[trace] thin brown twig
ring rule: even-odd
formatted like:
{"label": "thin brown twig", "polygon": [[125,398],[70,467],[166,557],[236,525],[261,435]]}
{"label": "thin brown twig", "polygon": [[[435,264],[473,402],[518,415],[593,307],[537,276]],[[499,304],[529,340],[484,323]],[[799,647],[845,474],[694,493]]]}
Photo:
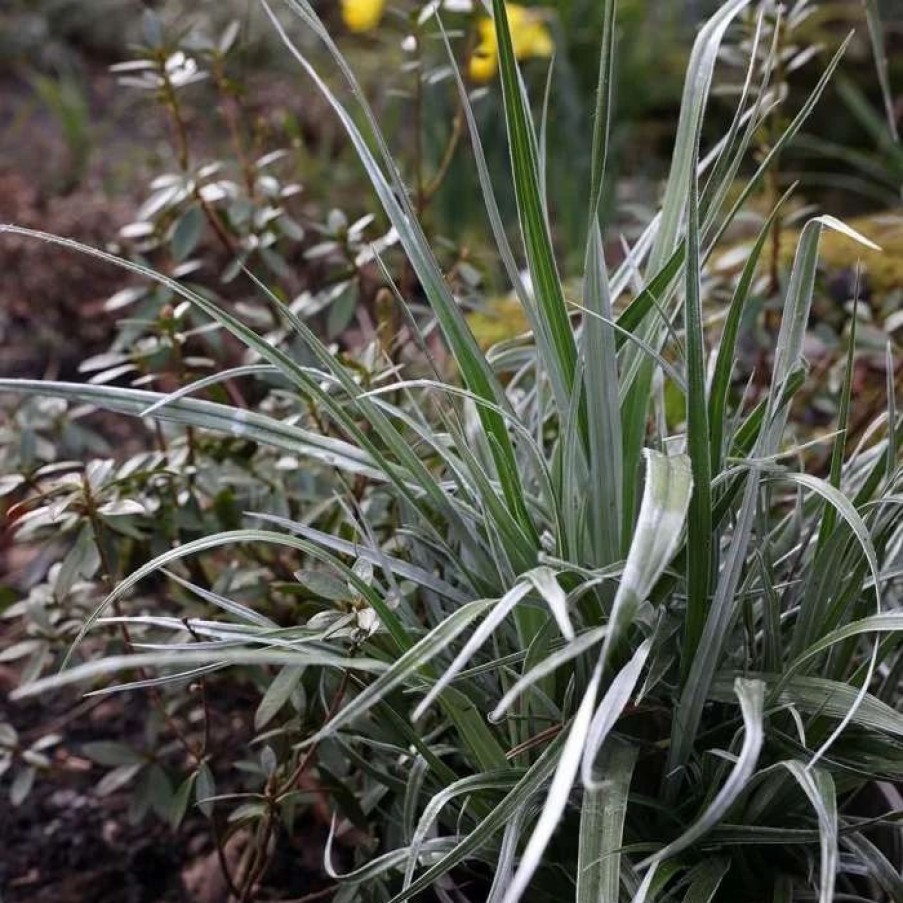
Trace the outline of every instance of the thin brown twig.
{"label": "thin brown twig", "polygon": [[428,206],[444,182],[454,158],[464,132],[465,118],[463,108],[459,107],[453,122],[452,130],[442,158],[435,174],[425,187],[423,191],[423,204]]}
{"label": "thin brown twig", "polygon": [[258,833],[259,840],[255,843],[240,889],[239,903],[249,903],[253,898],[254,889],[265,874],[269,866],[271,857],[268,853],[274,827],[276,806],[271,796],[272,791],[269,780],[266,790],[267,800],[267,811]]}
{"label": "thin brown twig", "polygon": [[[158,72],[162,83],[161,90],[163,103],[168,111],[175,139],[175,146],[178,163],[183,174],[188,175],[191,168],[191,150],[187,125],[183,116],[176,90],[166,69],[165,56],[158,59]],[[238,248],[216,212],[204,197],[199,185],[195,184],[192,195],[217,238],[229,256],[235,258],[238,254]],[[240,407],[247,408],[247,403],[238,387],[230,380],[226,380],[223,385],[232,402]]]}
{"label": "thin brown twig", "polygon": [[510,760],[513,759],[522,753],[539,746],[558,735],[561,731],[563,726],[560,724],[555,724],[509,750],[505,754],[506,759]]}
{"label": "thin brown twig", "polygon": [[225,845],[215,817],[211,817],[211,833],[214,841],[214,845],[218,863],[223,878],[226,883],[229,894],[236,899],[239,899],[240,892],[235,882],[225,855]]}
{"label": "thin brown twig", "polygon": [[234,152],[242,172],[249,197],[253,199],[257,195],[253,168],[248,157],[246,145],[240,124],[242,108],[238,97],[229,85],[229,79],[226,73],[222,54],[217,53],[214,57],[212,67],[213,77],[220,99],[220,112],[229,132]]}
{"label": "thin brown twig", "polygon": [[[211,717],[206,679],[202,674],[199,678],[204,724],[204,730],[201,753],[204,758],[207,757],[210,745],[211,725]],[[192,626],[189,618],[185,617],[182,621],[186,629],[196,642],[201,642],[201,639]]]}
{"label": "thin brown twig", "polygon": [[[289,778],[285,781],[280,789],[280,795],[290,792],[300,779],[309,765],[319,745],[314,743],[309,749],[304,758]],[[342,677],[341,682],[335,693],[323,723],[324,727],[335,717],[347,690],[350,676],[349,671],[344,671]]]}
{"label": "thin brown twig", "polygon": [[[243,881],[238,903],[250,903],[254,888],[264,877],[271,863],[272,858],[268,851],[270,845],[275,824],[275,814],[279,799],[293,790],[315,758],[319,744],[312,744],[305,753],[291,775],[277,787],[272,786],[272,781],[268,781],[265,793],[267,801],[267,812],[258,835],[260,839],[257,843]],[[349,680],[349,672],[345,671],[339,686],[332,700],[323,723],[325,727],[335,716],[346,693]]]}

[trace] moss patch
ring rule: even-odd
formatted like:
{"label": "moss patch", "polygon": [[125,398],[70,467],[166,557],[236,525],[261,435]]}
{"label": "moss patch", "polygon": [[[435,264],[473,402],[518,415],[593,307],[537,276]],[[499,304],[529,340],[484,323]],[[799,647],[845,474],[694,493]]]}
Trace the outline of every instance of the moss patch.
{"label": "moss patch", "polygon": [[481,348],[485,350],[500,342],[512,339],[528,331],[530,327],[525,314],[519,301],[514,294],[488,299],[485,306],[468,314],[466,318]]}
{"label": "moss patch", "polygon": [[[853,218],[847,224],[880,246],[882,251],[874,251],[831,229],[823,229],[819,253],[822,264],[830,272],[854,269],[860,261],[871,292],[876,301],[882,299],[892,292],[903,288],[903,217],[891,214],[877,214]],[[799,230],[783,230],[782,235],[782,259],[787,266],[791,266],[799,235]]]}

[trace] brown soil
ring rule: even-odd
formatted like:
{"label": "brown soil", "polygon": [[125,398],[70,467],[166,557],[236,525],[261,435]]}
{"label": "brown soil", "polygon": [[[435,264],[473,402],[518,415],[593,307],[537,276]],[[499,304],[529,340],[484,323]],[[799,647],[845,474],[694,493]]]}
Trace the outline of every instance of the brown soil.
{"label": "brown soil", "polygon": [[[74,377],[80,360],[107,347],[113,322],[103,309],[105,300],[125,283],[123,274],[108,266],[73,252],[65,251],[17,234],[0,237],[0,372],[5,376],[28,377]],[[100,247],[128,217],[128,207],[87,190],[44,200],[19,170],[0,170],[0,221],[38,230],[49,230]]]}
{"label": "brown soil", "polygon": [[[129,818],[130,794],[128,787],[103,797],[97,791],[97,782],[107,770],[92,764],[82,753],[82,745],[93,740],[114,740],[138,746],[147,705],[140,696],[113,697],[78,717],[70,717],[78,698],[58,694],[36,703],[4,703],[0,715],[14,723],[23,738],[34,739],[50,728],[60,726],[65,738],[53,755],[53,768],[41,776],[21,806],[0,805],[0,832],[4,850],[0,862],[0,898],[6,903],[186,903],[231,903],[213,843],[210,825],[198,812],[190,810],[178,833],[153,815],[136,824]],[[326,827],[310,824],[289,838],[281,835],[271,869],[254,899],[261,901],[301,897],[330,887],[321,865]],[[229,710],[214,711],[212,738],[214,743],[237,743],[252,720],[254,698],[240,691],[229,694]],[[246,839],[240,833],[225,845],[225,857],[235,871]],[[5,694],[13,685],[11,672],[5,671],[0,689]],[[219,791],[230,790],[230,775],[217,775]]]}

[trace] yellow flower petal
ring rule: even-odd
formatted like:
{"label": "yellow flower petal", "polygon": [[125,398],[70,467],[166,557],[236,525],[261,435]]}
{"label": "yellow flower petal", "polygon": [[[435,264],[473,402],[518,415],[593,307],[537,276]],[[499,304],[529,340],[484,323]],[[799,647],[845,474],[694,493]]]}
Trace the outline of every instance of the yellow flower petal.
{"label": "yellow flower petal", "polygon": [[535,58],[546,58],[551,57],[554,51],[554,43],[550,33],[545,24],[540,21],[534,21],[525,24],[517,33],[512,35],[515,55],[518,59]]}
{"label": "yellow flower petal", "polygon": [[469,76],[475,82],[482,83],[490,81],[496,74],[498,66],[498,57],[494,47],[489,48],[481,44],[472,54],[469,63]]}
{"label": "yellow flower petal", "polygon": [[522,5],[511,3],[506,3],[505,6],[509,24],[512,34],[524,25],[535,13]]}
{"label": "yellow flower petal", "polygon": [[477,24],[477,28],[480,41],[480,46],[490,46],[493,48],[497,48],[497,36],[495,26],[493,19],[484,17],[479,20]]}
{"label": "yellow flower petal", "polygon": [[[554,53],[554,40],[540,13],[533,9],[516,4],[506,4],[506,8],[514,53],[517,59],[521,60],[531,58],[548,58]],[[498,68],[498,43],[494,20],[485,17],[478,22],[479,43],[472,55],[469,64],[469,73],[472,80],[484,83],[494,77]]]}
{"label": "yellow flower petal", "polygon": [[343,21],[350,31],[360,33],[374,29],[380,22],[385,10],[386,0],[341,0],[341,8]]}

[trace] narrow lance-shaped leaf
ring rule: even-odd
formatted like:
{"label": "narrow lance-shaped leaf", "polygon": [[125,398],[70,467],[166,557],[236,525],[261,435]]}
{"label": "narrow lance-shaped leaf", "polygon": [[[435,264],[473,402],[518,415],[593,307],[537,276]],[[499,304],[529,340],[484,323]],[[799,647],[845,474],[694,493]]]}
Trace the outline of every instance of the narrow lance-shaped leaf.
{"label": "narrow lance-shaped leaf", "polygon": [[686,359],[688,389],[686,406],[687,442],[693,477],[693,493],[690,503],[687,531],[687,604],[682,661],[683,673],[688,671],[702,632],[708,607],[712,565],[713,540],[710,444],[706,382],[706,363],[701,296],[699,199],[696,173],[700,135],[699,131],[695,136],[688,199],[686,288],[684,312],[686,339]]}
{"label": "narrow lance-shaped leaf", "polygon": [[717,475],[721,470],[724,455],[727,450],[724,446],[726,436],[730,439],[730,432],[726,428],[726,412],[742,316],[750,299],[751,290],[763,248],[779,212],[794,190],[792,185],[774,207],[762,226],[748,255],[734,291],[720,339],[709,399],[709,423],[711,442],[711,472]]}
{"label": "narrow lance-shaped leaf", "polygon": [[387,671],[344,706],[336,716],[308,742],[312,745],[368,711],[394,688],[399,686],[445,650],[450,643],[493,604],[497,604],[497,600],[477,600],[457,609],[444,621],[395,661]]}
{"label": "narrow lance-shaped leaf", "polygon": [[600,50],[599,72],[596,90],[596,100],[593,127],[589,223],[590,227],[587,240],[590,241],[592,226],[597,220],[600,202],[603,189],[608,151],[614,82],[615,42],[617,0],[604,0],[602,7],[603,26]]}
{"label": "narrow lance-shaped leaf", "polygon": [[[792,707],[806,714],[840,720],[853,711],[853,722],[874,731],[878,731],[903,738],[903,715],[870,693],[856,706],[859,689],[848,684],[813,676],[785,676],[777,673],[749,672],[746,677],[765,682],[770,704]],[[734,700],[733,685],[736,676],[728,673],[716,675],[711,692],[711,700],[728,704]],[[903,617],[897,621],[903,630]]]}
{"label": "narrow lance-shaped leaf", "polygon": [[602,667],[607,664],[611,650],[623,639],[633,620],[637,608],[645,599],[679,548],[693,487],[690,463],[686,456],[669,456],[646,449],[645,454],[647,465],[645,489],[637,523],[623,572],[612,607],[607,634],[601,655]]}
{"label": "narrow lance-shaped leaf", "polygon": [[895,378],[896,369],[892,340],[887,339],[885,359],[887,407],[887,444],[886,469],[889,481],[893,478],[898,462],[898,449],[897,434],[898,426],[896,396],[897,388]]}
{"label": "narrow lance-shaped leaf", "polygon": [[404,888],[410,887],[413,881],[414,872],[423,846],[430,832],[445,806],[457,797],[483,791],[508,791],[516,785],[521,776],[519,771],[509,768],[467,776],[443,788],[430,799],[422,814],[411,840],[408,850],[408,861],[405,869]]}
{"label": "narrow lance-shaped leaf", "polygon": [[563,637],[569,641],[574,639],[575,634],[573,625],[568,614],[567,597],[559,582],[555,573],[551,568],[543,566],[534,569],[526,574],[524,579],[535,587],[537,591],[549,607]]}
{"label": "narrow lance-shaped leaf", "polygon": [[628,340],[627,333],[637,333],[650,310],[660,308],[659,301],[676,278],[685,262],[685,246],[683,242],[671,256],[665,265],[643,288],[618,316],[616,322],[621,329],[616,337],[616,346],[620,350]]}
{"label": "narrow lance-shaped leaf", "polygon": [[833,646],[853,637],[866,635],[870,633],[897,633],[903,631],[903,611],[891,611],[863,618],[838,628],[818,640],[789,665],[786,677],[797,670],[801,664]]}
{"label": "narrow lance-shaped leaf", "polygon": [[748,476],[732,537],[708,615],[702,637],[681,694],[672,724],[671,741],[665,787],[667,801],[674,801],[683,777],[683,769],[690,756],[708,696],[710,687],[736,606],[736,595],[744,565],[751,536],[757,507],[759,472],[753,469]]}
{"label": "narrow lance-shaped leaf", "polygon": [[612,680],[595,713],[586,738],[581,766],[583,784],[585,788],[592,789],[598,786],[595,776],[597,756],[622,712],[633,696],[638,682],[652,648],[652,639],[646,639],[639,647],[627,663]]}
{"label": "narrow lance-shaped leaf", "polygon": [[280,371],[274,366],[270,364],[251,364],[238,366],[217,372],[184,385],[164,396],[141,412],[141,416],[146,417],[152,416],[154,412],[174,401],[197,393],[206,388],[243,376],[278,376]]}
{"label": "narrow lance-shaped leaf", "polygon": [[[763,104],[769,96],[768,86],[777,56],[777,48],[782,31],[780,7],[776,12],[771,46],[767,55],[752,108],[747,108],[746,102],[753,87],[752,83],[756,68],[760,61],[760,45],[767,8],[762,5],[757,17],[755,30],[749,50],[749,62],[747,72],[733,120],[723,142],[723,148],[718,154],[711,174],[700,197],[701,223],[701,234],[706,234],[713,224],[745,158],[751,142],[761,127],[764,117],[762,113]],[[741,135],[740,130],[745,122],[746,126]]]}
{"label": "narrow lance-shaped leaf", "polygon": [[510,881],[514,866],[519,842],[522,836],[525,818],[528,810],[526,805],[516,809],[504,832],[498,857],[495,866],[495,872],[486,903],[501,903],[503,895]]}
{"label": "narrow lance-shaped leaf", "polygon": [[[325,845],[323,855],[323,867],[329,878],[336,882],[340,882],[345,890],[352,890],[360,885],[372,882],[392,872],[398,871],[405,863],[408,852],[406,848],[393,849],[351,871],[343,873],[338,872],[333,862],[333,849],[338,817],[335,814]],[[448,857],[455,849],[455,837],[440,837],[426,840],[422,849],[422,858],[428,862],[440,857]]]}
{"label": "narrow lance-shaped leaf", "polygon": [[770,431],[766,429],[763,441],[764,445],[759,450],[760,456],[772,453],[779,443],[779,436],[783,429],[784,419],[773,420],[778,410],[785,384],[801,363],[802,349],[810,311],[815,277],[819,240],[823,226],[832,229],[872,250],[881,251],[875,243],[834,217],[825,215],[809,220],[801,233],[788,287],[784,311],[776,348],[774,370],[770,391],[767,421],[772,420]]}
{"label": "narrow lance-shaped leaf", "polygon": [[[324,436],[252,411],[199,399],[184,398],[170,401],[154,412],[154,418],[250,439],[272,447],[310,458],[353,474],[359,474],[380,480],[387,479],[386,475],[365,451],[344,441]],[[160,393],[122,387],[34,380],[0,379],[0,391],[25,395],[52,396],[89,404],[107,410],[138,417],[148,408],[168,398]]]}
{"label": "narrow lance-shaped leaf", "polygon": [[539,167],[529,114],[521,88],[519,70],[515,57],[507,12],[503,0],[492,0],[498,46],[499,65],[515,193],[526,256],[540,317],[540,326],[551,358],[543,362],[549,374],[560,410],[566,410],[568,400],[573,392],[577,358],[572,327],[567,311],[542,199]]}
{"label": "narrow lance-shaped leaf", "polygon": [[413,643],[398,616],[379,594],[348,566],[318,546],[298,537],[261,530],[234,530],[209,535],[165,551],[139,568],[119,583],[109,595],[97,606],[85,620],[64,661],[64,667],[77,646],[109,606],[146,577],[173,562],[195,554],[221,547],[245,542],[270,544],[292,548],[306,553],[316,560],[327,563],[338,571],[370,605],[375,611],[400,650],[409,650]]}
{"label": "narrow lance-shaped leaf", "polygon": [[[731,0],[723,4],[699,32],[689,61],[669,178],[662,204],[661,217],[647,264],[646,272],[648,279],[660,271],[676,250],[687,207],[687,193],[694,165],[696,136],[703,118],[720,47],[729,26],[750,0]],[[632,527],[636,501],[633,489],[645,432],[654,371],[653,365],[633,352],[628,358],[625,369],[630,370],[636,365],[631,387],[622,412],[625,478],[624,515],[624,534],[628,535]],[[642,337],[655,347],[664,331],[648,320],[643,324]]]}
{"label": "narrow lance-shaped leaf", "polygon": [[656,880],[660,864],[659,862],[654,862],[646,872],[640,885],[632,898],[631,903],[646,903],[647,900],[655,900],[654,894],[651,898],[649,893],[652,889],[653,884]]}
{"label": "narrow lance-shaped leaf", "polygon": [[[857,267],[852,314],[850,320],[846,365],[837,417],[837,431],[832,450],[829,482],[836,489],[840,489],[843,465],[847,443],[856,350],[861,269]],[[821,523],[816,550],[816,559],[819,551],[824,549],[834,529],[836,522],[836,512],[833,506],[827,504]]]}
{"label": "narrow lance-shaped leaf", "polygon": [[421,702],[416,707],[412,715],[414,721],[419,720],[433,703],[450,684],[479,648],[487,641],[493,632],[530,591],[531,585],[525,579],[510,590],[500,599],[495,602],[489,613],[464,646]]}
{"label": "narrow lance-shaped leaf", "polygon": [[774,143],[736,199],[727,215],[718,227],[708,247],[709,252],[719,245],[723,236],[760,182],[764,175],[775,163],[782,151],[799,132],[805,122],[811,114],[824,92],[840,62],[852,37],[852,32],[843,42],[823,72],[817,84],[812,90],[800,110]]}
{"label": "narrow lance-shaped leaf", "polygon": [[471,102],[446,31],[439,22],[443,41],[458,91],[458,99],[468,127],[476,170],[485,207],[498,253],[515,293],[521,304],[534,332],[538,333],[537,315],[534,300],[526,289],[508,237],[496,197],[496,193]]}
{"label": "narrow lance-shaped leaf", "polygon": [[[434,254],[416,219],[405,190],[401,184],[374,115],[345,60],[307,0],[289,0],[289,5],[318,35],[339,65],[355,96],[394,179],[388,179],[354,120],[308,59],[291,39],[266,0],[260,0],[274,27],[287,48],[301,65],[338,117],[350,139],[419,279],[468,387],[482,398],[500,404],[507,404],[505,394],[479,347],[443,276]],[[485,430],[495,441],[490,443],[490,449],[498,467],[509,473],[517,473],[513,449],[503,420],[491,410],[480,407],[478,414]],[[521,491],[512,491],[511,481],[503,481],[507,501],[523,530],[538,546],[538,539]],[[531,565],[535,556],[535,548],[511,550],[525,569]]]}
{"label": "narrow lance-shaped leaf", "polygon": [[[417,455],[407,435],[402,435],[397,424],[365,393],[361,393],[357,380],[308,325],[273,293],[267,285],[247,270],[246,275],[267,296],[330,374],[354,401],[360,412],[360,420],[349,416],[342,405],[333,399],[333,393],[321,389],[317,381],[306,388],[354,440],[381,462],[387,458],[373,443],[370,432],[379,435],[401,464],[398,468],[385,464],[397,487],[409,502],[427,518],[425,524],[435,540],[446,545],[446,539],[437,531],[423,505],[427,500],[447,517],[459,536],[469,536],[470,532],[451,494],[444,491]],[[518,535],[517,549],[524,548],[519,529],[509,511],[504,524]],[[435,435],[423,437],[446,458],[451,453],[435,442]],[[474,556],[482,556],[482,550],[471,545]],[[417,485],[420,493],[412,493],[409,481]],[[487,503],[495,502],[494,498],[487,498]]]}
{"label": "narrow lance-shaped leaf", "polygon": [[198,586],[170,571],[164,569],[163,571],[169,579],[183,587],[203,600],[244,621],[261,627],[278,629],[278,624],[273,620],[249,607]]}
{"label": "narrow lance-shaped leaf", "polygon": [[360,542],[352,542],[314,528],[302,522],[267,513],[248,512],[249,516],[274,524],[313,543],[337,553],[363,559],[374,565],[388,568],[393,573],[441,596],[446,597],[458,604],[464,604],[474,597],[449,584],[433,574],[402,559],[387,555],[380,549],[373,548]]}
{"label": "narrow lance-shaped leaf", "polygon": [[604,778],[597,786],[585,788],[581,814],[577,874],[576,903],[613,903],[618,900],[621,878],[621,849],[628,802],[628,793],[638,752],[636,748],[626,743],[611,743],[599,764],[599,769]]}
{"label": "narrow lance-shaped leaf", "polygon": [[683,899],[683,903],[711,903],[715,896],[723,880],[730,868],[731,860],[725,857],[721,857],[706,860],[691,871],[686,880],[691,882]]}
{"label": "narrow lance-shaped leaf", "polygon": [[819,903],[833,903],[838,861],[838,817],[835,786],[832,778],[828,772],[818,768],[811,770],[801,762],[793,761],[780,763],[790,772],[805,794],[815,811],[819,825],[820,847]]}
{"label": "narrow lance-shaped leaf", "polygon": [[[852,503],[837,489],[827,482],[807,474],[787,474],[783,478],[818,493],[846,523],[862,550],[869,567],[877,611],[877,617],[881,617],[881,579],[876,549],[866,525]],[[824,741],[813,757],[812,763],[819,761],[855,716],[857,709],[866,698],[877,661],[877,644],[872,650],[862,685],[853,704],[829,737]],[[811,623],[816,615],[814,610],[815,600],[806,598],[806,604],[798,617],[806,624]],[[804,659],[798,658],[788,670],[788,676]]]}
{"label": "narrow lance-shaped leaf", "polygon": [[[505,823],[529,803],[554,772],[562,752],[563,740],[559,737],[552,742],[519,782],[477,827],[457,843],[450,852],[420,875],[410,886],[392,898],[388,903],[402,903],[434,885],[437,880],[476,851],[504,827]],[[399,851],[403,857],[406,851]]]}
{"label": "narrow lance-shaped leaf", "polygon": [[660,270],[675,248],[687,206],[687,192],[694,164],[694,147],[707,104],[715,66],[723,39],[729,26],[750,0],[728,0],[708,21],[700,31],[695,42],[689,63],[680,107],[681,111],[665,196],[662,205],[662,219],[649,261],[649,276]]}
{"label": "narrow lance-shaped leaf", "polygon": [[646,864],[672,857],[691,846],[718,824],[745,788],[755,771],[764,740],[764,726],[763,722],[765,691],[765,685],[759,681],[750,681],[738,678],[735,682],[735,692],[740,704],[744,727],[744,740],[734,766],[727,780],[710,804],[692,825],[683,831],[678,838],[648,860]]}
{"label": "narrow lance-shaped leaf", "polygon": [[604,566],[618,559],[621,553],[621,532],[623,513],[623,452],[618,377],[618,364],[615,332],[610,322],[612,318],[612,304],[601,233],[597,221],[593,216],[587,245],[584,280],[584,304],[587,310],[598,315],[585,318],[582,333],[582,353],[586,402],[589,424],[590,479],[592,540],[597,566]]}
{"label": "narrow lance-shaped leaf", "polygon": [[878,0],[862,0],[865,7],[867,23],[888,125],[893,141],[900,142],[897,124],[897,113],[895,107],[893,92],[891,86],[884,30]]}
{"label": "narrow lance-shaped leaf", "polygon": [[542,811],[521,857],[519,866],[503,899],[503,903],[518,903],[526,891],[537,869],[540,865],[545,851],[560,821],[568,800],[581,760],[584,744],[591,720],[600,681],[601,669],[597,666],[567,733],[567,739],[561,751]]}
{"label": "narrow lance-shaped leaf", "polygon": [[558,651],[548,654],[537,664],[528,670],[508,689],[504,696],[489,715],[489,720],[495,722],[500,720],[518,697],[535,684],[569,661],[582,655],[602,641],[608,629],[604,626],[586,632],[577,636]]}
{"label": "narrow lance-shaped leaf", "polygon": [[180,650],[176,652],[155,652],[108,656],[81,664],[23,685],[9,695],[15,700],[37,696],[74,684],[86,684],[100,677],[105,677],[125,671],[186,665],[285,666],[312,666],[383,674],[387,667],[384,662],[368,658],[339,655],[305,646],[294,650],[279,649],[209,648],[205,650]]}
{"label": "narrow lance-shaped leaf", "polygon": [[884,852],[862,833],[857,832],[843,835],[842,844],[854,853],[860,861],[867,865],[869,874],[878,884],[894,903],[903,903],[903,878],[897,865],[888,859]]}
{"label": "narrow lance-shaped leaf", "polygon": [[[668,799],[673,799],[682,778],[682,768],[688,761],[699,726],[709,691],[737,605],[737,591],[751,539],[761,477],[758,469],[752,469],[749,474],[731,540],[708,613],[700,644],[689,669],[673,722],[669,761]],[[822,226],[827,226],[870,246],[871,242],[833,217],[821,217],[809,222],[802,232],[785,301],[773,375],[763,423],[753,453],[754,457],[767,458],[778,450],[788,412],[789,400],[785,395],[785,388],[791,384],[801,364],[803,341],[810,311],[816,270],[818,242]]]}

